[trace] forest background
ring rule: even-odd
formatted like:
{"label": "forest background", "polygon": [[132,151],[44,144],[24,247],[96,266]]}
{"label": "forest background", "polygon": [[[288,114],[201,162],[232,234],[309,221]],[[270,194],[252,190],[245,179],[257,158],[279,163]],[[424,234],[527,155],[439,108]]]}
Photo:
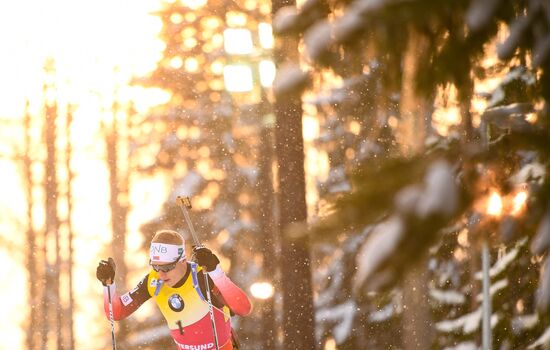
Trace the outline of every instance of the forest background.
{"label": "forest background", "polygon": [[[482,343],[484,316],[491,326],[491,342],[496,349],[550,348],[550,262],[550,195],[548,179],[550,140],[550,4],[545,0],[435,1],[424,0],[286,1],[217,0],[123,1],[61,1],[0,4],[0,42],[4,53],[0,59],[1,186],[0,261],[3,265],[0,331],[3,349],[110,349],[110,327],[102,312],[102,288],[94,276],[98,260],[112,255],[116,260],[118,288],[130,290],[148,270],[147,247],[151,235],[159,228],[173,228],[190,238],[175,201],[177,195],[191,196],[194,207],[191,213],[202,240],[218,253],[229,276],[254,296],[255,311],[250,317],[233,319],[245,349],[477,349]],[[119,349],[160,349],[172,344],[161,316],[150,302],[116,328]],[[490,316],[482,306],[487,294],[493,300]]]}

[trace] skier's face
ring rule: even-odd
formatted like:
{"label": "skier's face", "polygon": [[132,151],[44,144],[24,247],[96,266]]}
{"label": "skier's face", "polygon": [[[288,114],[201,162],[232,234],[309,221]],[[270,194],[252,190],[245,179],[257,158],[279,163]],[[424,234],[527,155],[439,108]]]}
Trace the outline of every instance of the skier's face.
{"label": "skier's face", "polygon": [[[187,265],[186,260],[182,260],[177,262],[174,267],[174,268],[166,272],[159,269],[158,274],[159,278],[163,280],[165,285],[169,287],[173,287],[177,282],[181,280],[185,274],[187,270]],[[157,265],[162,266],[162,263]]]}

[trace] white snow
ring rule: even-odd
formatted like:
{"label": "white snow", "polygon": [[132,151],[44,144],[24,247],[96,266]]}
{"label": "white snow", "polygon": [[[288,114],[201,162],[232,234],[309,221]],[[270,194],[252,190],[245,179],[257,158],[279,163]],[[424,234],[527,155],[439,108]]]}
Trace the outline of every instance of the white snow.
{"label": "white snow", "polygon": [[479,0],[471,2],[466,14],[466,22],[469,28],[474,32],[475,32],[483,28],[493,19],[494,13],[500,2],[499,0]]}
{"label": "white snow", "polygon": [[390,318],[395,314],[395,307],[393,303],[390,303],[386,305],[381,309],[376,311],[369,314],[368,319],[371,322],[381,322],[385,321]]}
{"label": "white snow", "polygon": [[332,280],[328,288],[326,288],[319,292],[319,296],[316,298],[315,303],[316,306],[325,306],[330,304],[334,302],[339,292],[341,292],[342,288],[343,277],[345,276],[345,271],[344,266],[341,259],[333,261],[331,265],[327,275],[324,276],[324,278],[330,277]]}
{"label": "white snow", "polygon": [[260,170],[256,167],[251,166],[247,167],[242,166],[238,168],[239,172],[239,174],[245,177],[250,184],[253,184],[257,182],[258,175]]}
{"label": "white snow", "polygon": [[538,184],[542,184],[545,174],[545,169],[544,165],[539,162],[530,162],[522,167],[518,172],[511,176],[510,180],[515,184],[524,184],[530,181],[534,180]]}
{"label": "white snow", "polygon": [[396,208],[400,213],[405,214],[415,213],[418,204],[422,197],[422,188],[417,185],[413,185],[405,188],[397,193],[394,199],[394,204]]}
{"label": "white snow", "polygon": [[300,69],[299,65],[284,65],[279,71],[273,83],[273,89],[276,95],[281,95],[292,92],[300,87],[305,85],[308,79],[308,74]]}
{"label": "white snow", "polygon": [[517,334],[520,334],[526,330],[531,329],[537,325],[539,321],[539,319],[538,314],[534,313],[536,314],[531,314],[518,316],[513,318],[511,323],[513,331]]}
{"label": "white snow", "polygon": [[[499,291],[507,287],[508,285],[508,280],[509,279],[505,278],[491,284],[489,292],[491,297],[492,297]],[[481,302],[483,298],[483,294],[479,293],[476,297],[477,301]]]}
{"label": "white snow", "polygon": [[332,28],[328,21],[320,21],[311,27],[305,34],[304,38],[304,42],[306,47],[306,51],[309,56],[312,60],[317,60],[327,51],[331,44]]}
{"label": "white snow", "polygon": [[394,253],[396,248],[403,237],[404,229],[404,225],[400,217],[394,216],[374,228],[372,233],[368,237],[365,243],[361,247],[356,259],[358,268],[357,272],[354,277],[354,290],[359,291],[372,274]]}
{"label": "white snow", "polygon": [[438,331],[446,333],[461,332],[467,334],[471,333],[478,329],[481,320],[482,314],[481,308],[479,308],[473,312],[469,313],[458,318],[453,320],[446,320],[436,323],[435,327]]}
{"label": "white snow", "polygon": [[395,198],[395,205],[398,210],[403,213],[414,213],[421,218],[426,218],[431,215],[436,214],[441,214],[445,216],[451,215],[458,208],[458,190],[454,180],[454,176],[450,164],[445,161],[436,161],[428,170],[425,179],[423,187],[416,185],[406,187],[397,194]]}
{"label": "white snow", "polygon": [[361,29],[365,24],[364,18],[360,16],[357,12],[348,11],[334,23],[334,36],[338,42],[342,42],[347,40]]}
{"label": "white snow", "polygon": [[[526,243],[527,238],[524,238],[519,241],[514,248],[513,248],[506,254],[503,257],[496,261],[494,265],[490,268],[489,273],[490,277],[497,277],[500,273],[504,272],[507,267],[514,261],[519,253],[519,247]],[[482,280],[482,271],[477,271],[474,277],[478,280]]]}
{"label": "white snow", "polygon": [[501,84],[508,84],[515,80],[521,80],[528,84],[528,85],[532,85],[536,83],[536,77],[528,70],[523,66],[518,66],[513,69],[508,73],[506,75],[502,80]]}
{"label": "white snow", "polygon": [[299,15],[297,14],[297,10],[295,6],[285,6],[280,9],[275,15],[273,19],[273,29],[274,33],[285,33],[291,30],[295,26],[298,19],[299,19]]}
{"label": "white snow", "polygon": [[541,269],[541,275],[538,288],[536,293],[537,303],[537,307],[542,311],[547,311],[550,306],[550,258],[547,256],[544,265]]}
{"label": "white snow", "polygon": [[309,104],[317,106],[326,105],[331,105],[340,103],[344,101],[347,97],[345,93],[342,89],[338,89],[330,92],[320,93],[312,97],[309,97],[304,100],[304,104]]}
{"label": "white snow", "polygon": [[536,235],[531,244],[531,251],[535,254],[541,255],[550,248],[550,208],[548,208],[544,216],[540,222],[537,231]]}
{"label": "white snow", "polygon": [[434,213],[439,213],[446,216],[451,214],[458,208],[458,192],[451,166],[447,161],[438,161],[431,165],[429,169],[425,180],[426,184],[426,188],[423,196],[421,200],[418,204],[417,212],[420,217],[424,218]]}
{"label": "white snow", "polygon": [[[436,323],[435,327],[438,331],[446,333],[457,333],[470,334],[477,330],[480,326],[482,315],[482,311],[481,307],[476,310],[472,312],[453,320],[446,320]],[[496,313],[491,316],[491,326],[492,328],[498,323],[499,317]]]}
{"label": "white snow", "polygon": [[365,15],[370,14],[377,11],[383,7],[388,2],[385,0],[356,0],[351,6],[349,11],[359,13],[357,14]]}
{"label": "white snow", "polygon": [[487,108],[491,108],[496,106],[506,98],[505,94],[504,85],[508,84],[514,80],[520,79],[527,84],[530,85],[534,84],[536,81],[535,77],[523,67],[518,67],[511,70],[502,80],[500,84],[493,92],[491,98],[488,102]]}
{"label": "white snow", "polygon": [[328,177],[324,184],[328,187],[328,192],[331,193],[348,192],[351,190],[351,186],[347,179],[347,178],[344,166],[337,166],[330,169]]}
{"label": "white snow", "polygon": [[450,347],[446,347],[442,349],[444,350],[478,350],[478,347],[476,343],[469,341],[465,342],[464,342],[457,344],[456,346]]}
{"label": "white snow", "polygon": [[376,143],[368,139],[365,139],[361,141],[359,150],[358,155],[358,159],[362,160],[368,157],[370,157],[374,155],[380,154],[384,151],[382,147]]}
{"label": "white snow", "polygon": [[334,324],[332,331],[332,334],[337,344],[340,344],[346,340],[351,333],[354,319],[358,309],[355,302],[351,299],[337,306],[317,311],[315,317],[317,322],[331,323]]}
{"label": "white snow", "polygon": [[545,331],[535,342],[530,345],[529,345],[528,349],[534,349],[538,347],[546,346],[550,345],[550,327],[548,327]]}
{"label": "white snow", "polygon": [[466,299],[464,295],[458,291],[450,290],[431,289],[429,292],[430,297],[442,304],[451,305],[459,305],[464,303]]}
{"label": "white snow", "polygon": [[528,30],[531,23],[535,16],[521,16],[516,19],[510,26],[509,30],[510,34],[506,40],[502,43],[498,45],[497,50],[498,57],[502,59],[506,59],[510,57],[513,53],[519,44],[523,37],[526,30]]}

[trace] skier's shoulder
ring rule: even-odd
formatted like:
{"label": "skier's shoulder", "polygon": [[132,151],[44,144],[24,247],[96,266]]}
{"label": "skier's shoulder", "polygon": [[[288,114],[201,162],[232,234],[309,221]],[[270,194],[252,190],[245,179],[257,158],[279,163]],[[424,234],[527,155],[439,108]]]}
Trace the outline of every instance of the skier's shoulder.
{"label": "skier's shoulder", "polygon": [[148,286],[150,282],[151,277],[151,273],[147,273],[130,292],[130,294],[135,295],[142,295],[142,296],[147,298],[147,300],[150,296],[148,289]]}
{"label": "skier's shoulder", "polygon": [[140,282],[140,283],[148,293],[151,296],[153,296],[155,291],[159,285],[162,285],[162,280],[158,275],[158,273],[153,270],[151,270]]}

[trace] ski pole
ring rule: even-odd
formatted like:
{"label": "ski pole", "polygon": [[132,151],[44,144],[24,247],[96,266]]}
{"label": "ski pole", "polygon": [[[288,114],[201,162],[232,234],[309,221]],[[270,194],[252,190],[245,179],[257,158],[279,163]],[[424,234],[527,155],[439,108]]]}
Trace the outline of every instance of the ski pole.
{"label": "ski pole", "polygon": [[115,337],[114,320],[113,311],[111,295],[110,286],[107,286],[108,292],[109,312],[110,322],[111,326],[111,330],[112,340],[113,350],[116,350],[116,342]]}
{"label": "ski pole", "polygon": [[[201,245],[193,226],[192,222],[189,215],[188,210],[192,208],[190,199],[187,197],[177,196],[177,201],[181,209],[190,231],[194,242],[195,246],[200,247]],[[210,291],[209,284],[208,275],[206,269],[202,269],[205,281],[205,285],[210,316],[214,337],[215,346],[216,350],[219,350],[218,340],[213,308]]]}

